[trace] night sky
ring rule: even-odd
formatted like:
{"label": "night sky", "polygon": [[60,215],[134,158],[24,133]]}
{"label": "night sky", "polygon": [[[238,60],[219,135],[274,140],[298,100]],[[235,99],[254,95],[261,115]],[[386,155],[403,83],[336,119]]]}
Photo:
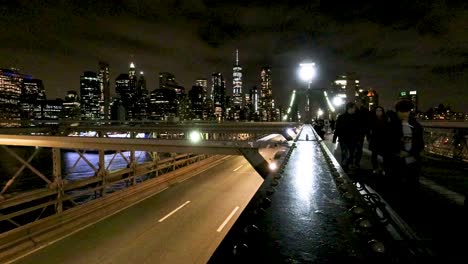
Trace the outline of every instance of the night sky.
{"label": "night sky", "polygon": [[48,98],[64,97],[67,90],[79,90],[79,76],[86,70],[97,70],[98,60],[109,62],[111,69],[111,91],[115,94],[114,79],[119,73],[126,72],[130,61],[134,61],[138,69],[145,72],[150,92],[157,87],[157,72],[168,71],[176,74],[176,80],[188,90],[197,77],[210,78],[211,72],[220,71],[225,75],[228,91],[232,91],[232,69],[236,47],[240,52],[240,62],[244,69],[244,91],[259,83],[260,67],[271,64],[273,79],[273,95],[279,102],[285,104],[291,89],[306,85],[297,80],[296,70],[301,60],[310,59],[318,64],[319,75],[312,85],[316,88],[326,87],[337,74],[353,71],[359,74],[363,88],[377,89],[384,107],[392,106],[399,90],[417,89],[420,94],[420,108],[424,110],[440,103],[451,105],[454,110],[468,111],[468,1],[426,1],[420,0],[370,1],[359,0],[347,1],[243,1],[194,0],[174,1],[122,0],[114,1],[66,0],[39,1],[21,0],[17,1],[0,1],[0,68],[17,67],[22,72],[43,80]]}

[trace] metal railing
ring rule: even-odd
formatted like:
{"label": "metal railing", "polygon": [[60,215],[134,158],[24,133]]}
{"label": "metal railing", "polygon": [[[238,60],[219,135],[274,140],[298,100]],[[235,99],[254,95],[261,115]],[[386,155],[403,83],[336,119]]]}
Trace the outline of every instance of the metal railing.
{"label": "metal railing", "polygon": [[[205,154],[180,154],[116,149],[110,153],[103,150],[67,149],[59,147],[49,148],[33,147],[20,147],[1,145],[0,152],[8,161],[9,170],[4,170],[0,178],[0,233],[16,228],[54,214],[59,214],[64,211],[84,203],[104,197],[108,194],[125,189],[202,160],[210,156]],[[69,177],[76,171],[78,164],[87,169],[82,177]],[[73,160],[67,160],[69,166],[64,166],[64,153],[74,153]],[[29,183],[20,182],[29,177]],[[142,159],[140,155],[147,155],[147,159]],[[116,166],[117,159],[121,162]],[[29,184],[34,181],[34,185]]]}
{"label": "metal railing", "polygon": [[421,122],[424,128],[424,133],[425,151],[429,153],[447,157],[468,162],[468,122]]}

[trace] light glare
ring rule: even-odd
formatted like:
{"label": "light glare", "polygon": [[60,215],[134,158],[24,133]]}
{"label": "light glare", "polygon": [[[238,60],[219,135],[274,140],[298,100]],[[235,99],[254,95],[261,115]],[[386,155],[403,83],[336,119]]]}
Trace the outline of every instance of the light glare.
{"label": "light glare", "polygon": [[335,96],[333,99],[333,104],[338,107],[344,104],[344,102],[343,98],[339,97],[340,96]]}
{"label": "light glare", "polygon": [[303,81],[307,81],[309,82],[314,78],[316,74],[315,63],[301,63],[300,65],[299,72],[299,76]]}
{"label": "light glare", "polygon": [[192,143],[196,143],[200,141],[201,141],[201,136],[200,132],[196,131],[192,131],[191,133],[190,131],[189,138]]}
{"label": "light glare", "polygon": [[275,162],[271,162],[273,163],[269,163],[269,168],[272,172],[273,171],[277,169],[277,166]]}

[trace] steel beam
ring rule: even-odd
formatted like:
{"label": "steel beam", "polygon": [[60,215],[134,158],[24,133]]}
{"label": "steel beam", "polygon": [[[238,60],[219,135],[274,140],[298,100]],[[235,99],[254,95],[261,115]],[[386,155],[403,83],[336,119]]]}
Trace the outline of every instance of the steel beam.
{"label": "steel beam", "polygon": [[136,150],[158,152],[191,153],[200,154],[243,155],[238,149],[257,149],[266,146],[268,142],[225,141],[205,141],[197,143],[192,143],[187,140],[169,140],[147,139],[111,138],[64,137],[52,136],[38,136],[0,135],[0,145],[15,146],[29,146],[70,149],[107,150]]}

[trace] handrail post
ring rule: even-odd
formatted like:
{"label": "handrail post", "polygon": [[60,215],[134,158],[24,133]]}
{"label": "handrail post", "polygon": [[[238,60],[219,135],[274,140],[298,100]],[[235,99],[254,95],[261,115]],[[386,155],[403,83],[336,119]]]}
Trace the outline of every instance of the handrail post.
{"label": "handrail post", "polygon": [[62,212],[63,210],[63,201],[64,193],[62,175],[61,157],[61,153],[60,148],[52,148],[53,171],[53,178],[54,176],[53,187],[56,189],[57,193],[55,208],[55,210],[57,214]]}
{"label": "handrail post", "polygon": [[99,157],[98,176],[101,180],[101,186],[100,195],[102,198],[105,194],[106,182],[107,174],[108,174],[106,169],[105,162],[105,154],[104,150],[99,150]]}

